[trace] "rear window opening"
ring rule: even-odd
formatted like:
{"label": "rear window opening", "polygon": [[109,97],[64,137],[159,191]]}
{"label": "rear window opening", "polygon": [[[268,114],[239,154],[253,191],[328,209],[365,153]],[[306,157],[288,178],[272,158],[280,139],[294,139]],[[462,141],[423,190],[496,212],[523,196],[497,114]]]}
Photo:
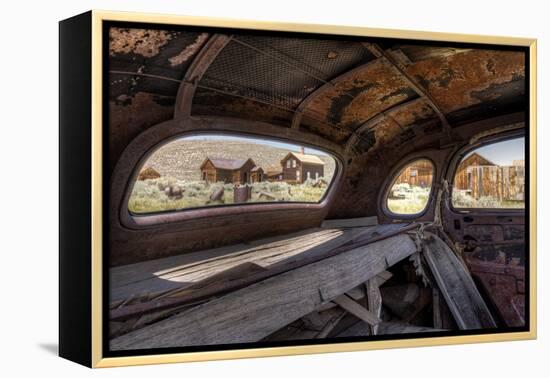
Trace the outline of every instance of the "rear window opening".
{"label": "rear window opening", "polygon": [[333,180],[336,168],[336,159],[325,152],[309,147],[269,139],[227,135],[204,134],[179,138],[166,143],[151,154],[142,165],[133,184],[128,204],[128,210],[133,214],[145,214],[205,207],[254,203],[278,203],[282,202],[305,203],[318,203],[322,201]]}
{"label": "rear window opening", "polygon": [[422,213],[426,209],[430,196],[432,186],[434,171],[434,165],[429,159],[418,159],[408,164],[402,168],[397,176],[394,180],[387,196],[386,203],[388,210],[395,215],[414,215]]}
{"label": "rear window opening", "polygon": [[464,156],[455,173],[452,195],[452,205],[456,208],[501,209],[523,209],[525,205],[525,138],[523,137],[492,143],[475,149]]}

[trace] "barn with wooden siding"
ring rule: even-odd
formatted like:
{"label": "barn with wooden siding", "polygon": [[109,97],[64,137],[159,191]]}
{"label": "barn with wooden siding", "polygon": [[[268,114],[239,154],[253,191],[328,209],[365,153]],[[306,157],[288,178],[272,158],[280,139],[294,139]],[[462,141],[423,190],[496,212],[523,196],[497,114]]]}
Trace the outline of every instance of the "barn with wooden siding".
{"label": "barn with wooden siding", "polygon": [[457,170],[455,177],[454,188],[465,191],[475,199],[482,197],[493,197],[501,200],[520,201],[524,200],[524,188],[525,174],[524,161],[514,161],[514,165],[508,166],[500,166],[494,163],[477,153],[473,153],[461,162]]}
{"label": "barn with wooden siding", "polygon": [[283,180],[290,183],[302,183],[309,179],[317,179],[324,176],[324,163],[318,156],[301,153],[289,152],[281,161],[283,176]]}
{"label": "barn with wooden siding", "polygon": [[250,181],[251,183],[260,182],[264,181],[264,171],[261,167],[257,166],[255,166],[251,169],[250,174]]}
{"label": "barn with wooden siding", "polygon": [[202,180],[208,182],[219,182],[239,184],[243,184],[253,182],[252,176],[254,176],[256,181],[261,181],[263,174],[263,170],[257,166],[251,158],[245,159],[237,159],[213,158],[207,157],[201,165],[200,167]]}
{"label": "barn with wooden siding", "polygon": [[412,186],[416,186],[427,187],[431,185],[433,179],[433,175],[434,171],[432,163],[429,160],[424,159],[415,161],[413,164],[408,165],[398,177],[395,183],[398,184],[407,183]]}

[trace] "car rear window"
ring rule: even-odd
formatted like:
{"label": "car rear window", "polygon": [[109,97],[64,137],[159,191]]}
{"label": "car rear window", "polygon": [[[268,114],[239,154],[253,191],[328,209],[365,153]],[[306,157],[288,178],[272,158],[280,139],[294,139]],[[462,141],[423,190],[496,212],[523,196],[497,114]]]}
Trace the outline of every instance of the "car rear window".
{"label": "car rear window", "polygon": [[217,135],[205,134],[183,137],[170,141],[153,152],[141,166],[136,174],[128,204],[129,211],[134,214],[144,214],[214,206],[228,206],[237,204],[295,202],[316,203],[322,201],[333,180],[337,161],[330,155],[320,150],[296,144],[282,142],[275,140],[229,135]]}

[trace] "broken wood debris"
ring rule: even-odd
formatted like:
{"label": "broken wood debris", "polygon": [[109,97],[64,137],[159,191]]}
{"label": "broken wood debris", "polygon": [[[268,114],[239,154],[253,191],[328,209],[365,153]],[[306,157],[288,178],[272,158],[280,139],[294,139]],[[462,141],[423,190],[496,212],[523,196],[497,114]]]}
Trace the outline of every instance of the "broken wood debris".
{"label": "broken wood debris", "polygon": [[[226,248],[216,252],[205,251],[203,257],[174,259],[169,262],[149,262],[154,268],[163,267],[161,277],[201,277],[193,282],[183,282],[178,288],[170,285],[165,290],[140,296],[128,287],[124,291],[130,294],[126,299],[116,299],[111,304],[111,348],[115,350],[287,340],[444,331],[444,328],[476,329],[494,326],[494,321],[468,273],[444,241],[414,224],[387,224],[368,227],[344,227],[340,229],[323,229],[284,239],[272,238],[267,242],[256,242],[246,248]],[[127,276],[126,281],[130,287],[141,280]],[[183,266],[170,268],[176,261],[187,261]],[[147,276],[145,266],[140,266],[142,276]],[[406,274],[400,273],[400,269],[408,269]]]}
{"label": "broken wood debris", "polygon": [[390,227],[380,227],[370,228],[354,235],[354,239],[340,238],[341,244],[326,243],[315,246],[301,254],[272,265],[268,269],[255,272],[251,274],[241,274],[236,276],[223,271],[216,277],[212,277],[206,282],[198,282],[192,286],[173,290],[170,296],[151,301],[111,310],[110,315],[111,320],[122,319],[149,312],[190,303],[210,297],[218,296],[232,290],[235,290],[285,272],[294,269],[379,241],[417,227],[415,224],[406,224],[402,225],[385,225]]}
{"label": "broken wood debris", "polygon": [[426,233],[424,240],[424,255],[440,291],[446,302],[459,328],[464,330],[471,329],[496,328],[496,323],[481,295],[477,289],[471,276],[462,263],[448,246],[441,239],[430,233]]}
{"label": "broken wood debris", "polygon": [[324,303],[330,301],[389,268],[388,261],[400,261],[416,252],[416,246],[408,235],[400,234],[380,240],[376,243],[365,243],[347,251],[285,272],[232,292],[161,321],[111,340],[111,346],[113,350],[190,345],[207,345],[258,341],[288,324],[308,314]]}

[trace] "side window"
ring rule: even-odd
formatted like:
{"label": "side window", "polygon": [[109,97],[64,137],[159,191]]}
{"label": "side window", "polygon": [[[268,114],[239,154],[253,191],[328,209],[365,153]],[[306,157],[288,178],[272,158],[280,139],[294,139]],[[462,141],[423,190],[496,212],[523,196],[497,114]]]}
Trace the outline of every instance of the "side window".
{"label": "side window", "polygon": [[412,215],[420,213],[426,208],[432,188],[434,169],[433,163],[426,159],[419,159],[405,166],[399,173],[393,182],[387,197],[387,206],[388,210],[397,215]]}
{"label": "side window", "polygon": [[[336,160],[330,155],[322,151],[293,144],[268,139],[237,136],[205,134],[181,138],[168,142],[152,153],[141,167],[132,188],[128,204],[129,213],[141,215],[165,211],[175,211],[212,206],[227,206],[235,204],[258,203],[302,202],[317,203],[321,201],[330,187],[336,168]],[[296,165],[297,159],[315,167],[321,174],[318,180],[303,180],[298,169],[294,175],[283,175],[284,166]]]}
{"label": "side window", "polygon": [[494,143],[477,148],[465,155],[458,167],[453,181],[452,198],[452,205],[456,208],[478,208],[483,209],[524,208],[525,194],[525,164],[524,137]]}

